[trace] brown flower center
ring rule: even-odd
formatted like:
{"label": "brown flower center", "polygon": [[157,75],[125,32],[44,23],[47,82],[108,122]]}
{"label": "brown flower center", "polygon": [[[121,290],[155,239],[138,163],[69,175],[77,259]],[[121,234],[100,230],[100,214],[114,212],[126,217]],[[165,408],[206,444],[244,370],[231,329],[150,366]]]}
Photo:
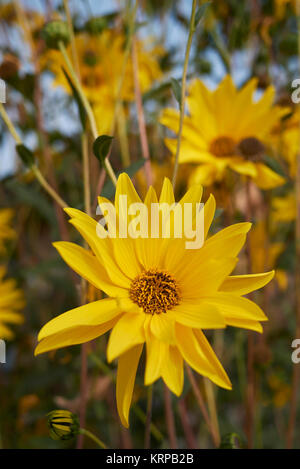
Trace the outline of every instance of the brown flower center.
{"label": "brown flower center", "polygon": [[245,158],[249,160],[255,161],[260,160],[265,150],[265,147],[262,142],[255,137],[247,137],[249,138],[245,138],[239,142],[238,147],[238,152]]}
{"label": "brown flower center", "polygon": [[231,156],[233,155],[235,151],[236,145],[233,139],[229,137],[223,136],[221,136],[212,141],[210,145],[210,152],[216,156],[221,157]]}
{"label": "brown flower center", "polygon": [[170,309],[179,304],[180,297],[178,285],[172,275],[166,272],[152,269],[140,273],[132,282],[129,293],[130,299],[140,307],[142,307],[146,314],[156,314],[165,313]]}

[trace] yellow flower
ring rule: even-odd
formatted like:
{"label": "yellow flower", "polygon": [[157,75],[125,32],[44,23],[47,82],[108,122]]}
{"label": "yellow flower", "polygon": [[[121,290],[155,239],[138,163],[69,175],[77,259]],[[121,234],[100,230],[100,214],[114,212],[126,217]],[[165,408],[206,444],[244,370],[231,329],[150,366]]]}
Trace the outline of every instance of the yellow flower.
{"label": "yellow flower", "polygon": [[291,178],[294,179],[296,174],[297,159],[299,148],[299,132],[300,116],[300,112],[297,108],[290,117],[286,119],[274,128],[270,139],[270,143],[276,153],[280,154],[288,164],[288,171]]}
{"label": "yellow flower", "polygon": [[[271,138],[272,145],[275,151],[282,156],[287,163],[290,178],[294,181],[296,176],[298,152],[299,152],[299,133],[300,113],[298,109],[296,109],[292,116],[282,122],[282,125],[276,127]],[[290,222],[296,220],[296,196],[294,190],[281,197],[274,197],[272,200],[272,220],[274,223],[283,222]]]}
{"label": "yellow flower", "polygon": [[[213,351],[202,330],[222,328],[228,325],[263,332],[260,322],[268,320],[260,307],[242,296],[265,285],[272,279],[274,272],[249,275],[230,276],[238,261],[237,256],[245,242],[251,223],[240,223],[230,226],[207,239],[200,249],[186,249],[185,238],[165,238],[160,234],[159,238],[105,237],[104,227],[80,210],[66,208],[71,223],[79,231],[91,248],[91,253],[70,242],[60,242],[53,244],[69,266],[97,288],[104,291],[108,297],[71,310],[53,319],[42,328],[38,337],[39,343],[35,351],[36,355],[66,346],[87,342],[111,330],[107,351],[108,362],[118,359],[117,383],[117,407],[123,425],[127,426],[136,372],[144,344],[146,344],[146,364],[144,382],[149,385],[161,377],[172,392],[180,396],[183,386],[183,361],[187,362],[194,370],[226,389],[231,389],[230,380]],[[119,219],[130,224],[133,220],[121,202],[126,195],[129,206],[135,203],[142,203],[129,177],[123,173],[118,180],[115,199],[115,208]],[[143,208],[150,208],[154,203],[173,205],[174,197],[171,181],[165,178],[159,199],[151,186],[143,202]],[[201,200],[202,186],[195,186],[188,191],[176,206],[179,211],[184,203],[191,203],[194,207]],[[215,201],[211,194],[204,208],[204,234],[205,238],[214,217]],[[103,198],[99,198],[100,209],[105,201],[113,209],[113,204]],[[162,227],[171,219],[163,216]],[[149,210],[149,231],[153,221]]]}
{"label": "yellow flower", "polygon": [[4,280],[4,278],[6,271],[5,267],[0,267],[0,339],[5,339],[9,340],[13,338],[13,334],[6,324],[21,324],[23,321],[23,315],[19,312],[25,305],[23,293],[21,290],[16,287],[16,282],[12,279],[8,279]]}
{"label": "yellow flower", "polygon": [[289,3],[294,10],[295,10],[295,0],[275,0],[275,16],[278,21],[279,19],[279,21],[283,19],[286,13],[286,9]]}
{"label": "yellow flower", "polygon": [[16,234],[14,230],[11,226],[11,224],[14,212],[10,209],[1,209],[0,212],[0,254],[3,254],[5,251],[5,242],[7,241],[15,238]]}
{"label": "yellow flower", "polygon": [[[268,87],[261,98],[257,101],[253,101],[253,95],[256,90],[257,80],[252,78],[242,89],[237,90],[231,78],[228,74],[219,85],[215,91],[211,91],[198,79],[191,83],[187,100],[190,115],[184,117],[184,122],[180,155],[180,163],[193,163],[199,165],[193,176],[193,180],[206,185],[222,180],[225,172],[228,168],[242,175],[249,176],[261,189],[269,189],[284,184],[284,179],[263,163],[263,157],[265,150],[265,141],[272,128],[288,110],[273,106],[274,90],[272,86]],[[165,109],[160,122],[176,133],[178,129],[179,113],[175,109]],[[176,139],[166,138],[166,144],[173,155],[176,150]]]}
{"label": "yellow flower", "polygon": [[[118,93],[119,83],[124,61],[124,47],[126,38],[122,33],[107,29],[100,34],[92,36],[84,32],[75,36],[76,47],[79,59],[82,86],[87,97],[93,105],[98,126],[99,133],[108,133],[112,122],[116,98]],[[139,62],[139,80],[142,93],[150,88],[155,80],[159,79],[162,75],[158,61],[165,51],[161,46],[148,46],[145,41],[139,41],[137,45]],[[54,86],[61,86],[70,94],[70,88],[62,70],[63,59],[59,51],[51,50],[42,58],[42,67],[48,67],[55,75]],[[134,83],[132,66],[130,58],[127,65],[122,91],[122,100],[127,101],[134,100]],[[69,46],[68,52],[71,58],[71,51]]]}
{"label": "yellow flower", "polygon": [[277,197],[273,198],[272,203],[272,220],[275,222],[288,222],[292,221],[296,219],[296,199],[295,194],[296,193],[292,192],[283,197]]}

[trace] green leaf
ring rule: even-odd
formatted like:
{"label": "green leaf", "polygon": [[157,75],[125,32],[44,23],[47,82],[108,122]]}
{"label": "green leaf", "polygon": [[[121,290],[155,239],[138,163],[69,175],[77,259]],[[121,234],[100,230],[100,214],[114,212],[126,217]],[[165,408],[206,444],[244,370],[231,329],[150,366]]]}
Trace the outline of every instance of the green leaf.
{"label": "green leaf", "polygon": [[174,94],[175,98],[179,104],[180,106],[181,104],[181,86],[178,80],[174,78],[171,78],[171,87]]}
{"label": "green leaf", "polygon": [[111,136],[105,135],[101,135],[94,141],[93,146],[93,152],[96,157],[99,161],[101,166],[103,166],[105,158],[106,158],[109,152],[112,143],[113,137]]}
{"label": "green leaf", "polygon": [[[28,206],[37,211],[41,217],[49,223],[51,227],[56,227],[56,220],[54,211],[52,206],[45,195],[41,192],[39,186],[36,184],[28,185],[22,184],[17,180],[10,178],[5,183],[5,187],[14,194],[18,202]],[[58,233],[54,232],[53,231],[53,235]]]}
{"label": "green leaf", "polygon": [[203,18],[206,12],[207,8],[211,3],[212,2],[206,2],[202,4],[198,9],[195,16],[195,20],[194,27],[196,28],[199,24],[200,22]]}
{"label": "green leaf", "polygon": [[72,90],[73,96],[77,104],[78,108],[79,115],[83,130],[85,130],[86,126],[87,117],[86,112],[79,94],[76,89],[70,77],[64,67],[62,67],[63,72],[68,82],[70,87]]}
{"label": "green leaf", "polygon": [[27,168],[31,168],[35,163],[35,159],[34,155],[31,150],[26,147],[26,146],[22,144],[17,144],[16,147],[17,152],[22,161]]}
{"label": "green leaf", "polygon": [[[137,171],[145,164],[145,160],[146,159],[142,158],[134,162],[128,167],[123,170],[122,170],[117,173],[117,177],[123,172],[127,173],[130,178],[134,176]],[[101,194],[104,197],[108,198],[112,198],[115,192],[115,187],[111,181],[109,180],[105,185]]]}
{"label": "green leaf", "polygon": [[150,89],[143,94],[143,102],[146,102],[147,100],[154,99],[158,99],[162,96],[170,89],[171,85],[170,81],[169,81],[157,86],[155,86]]}

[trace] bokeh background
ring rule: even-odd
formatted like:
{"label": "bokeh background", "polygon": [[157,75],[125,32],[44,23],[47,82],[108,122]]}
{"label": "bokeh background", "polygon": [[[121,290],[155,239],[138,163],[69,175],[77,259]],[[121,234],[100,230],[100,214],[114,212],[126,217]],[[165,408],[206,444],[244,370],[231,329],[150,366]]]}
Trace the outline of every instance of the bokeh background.
{"label": "bokeh background", "polygon": [[[254,99],[259,99],[270,84],[276,88],[276,105],[289,108],[289,127],[297,135],[284,137],[285,146],[281,146],[285,128],[275,129],[268,148],[266,163],[287,181],[282,187],[263,192],[253,186],[253,199],[257,214],[252,240],[254,269],[277,268],[280,274],[265,290],[257,293],[256,298],[270,319],[255,347],[255,374],[256,386],[254,447],[285,448],[292,389],[291,341],[296,337],[295,277],[295,214],[286,220],[272,212],[273,198],[290,196],[291,203],[282,207],[284,212],[294,206],[295,176],[289,169],[296,162],[299,113],[291,98],[293,79],[299,77],[297,20],[295,2],[286,0],[229,0],[220,2],[214,0],[194,36],[188,72],[188,82],[199,77],[209,89],[214,89],[229,72],[238,88],[255,76],[257,83]],[[80,379],[80,349],[75,347],[33,358],[39,328],[51,318],[78,305],[78,288],[74,287],[73,274],[50,244],[66,236],[77,243],[82,241],[69,226],[17,156],[13,139],[0,118],[0,207],[11,210],[9,217],[14,234],[7,236],[1,258],[9,277],[15,279],[25,296],[24,323],[13,325],[14,336],[7,343],[7,364],[0,364],[0,448],[49,448],[74,447],[74,441],[64,443],[50,440],[46,423],[46,414],[57,407],[78,412]],[[47,20],[65,17],[62,2],[54,0],[20,0],[21,19],[17,12],[16,2],[1,0],[0,5],[0,76],[6,83],[6,108],[24,142],[34,153],[44,174],[55,184],[73,207],[83,209],[80,143],[80,123],[76,106],[61,74],[59,59],[47,52],[40,31]],[[163,108],[178,106],[171,89],[171,78],[181,79],[191,6],[191,0],[164,1],[142,0],[139,7],[137,35],[145,53],[143,61],[145,85],[142,90],[150,151],[157,188],[165,175],[171,175],[172,157],[163,140],[170,133],[159,121]],[[87,412],[87,427],[113,447],[142,447],[147,393],[140,376],[136,384],[130,430],[121,429],[116,411],[114,391],[114,365],[108,366],[105,359],[105,339],[92,342],[89,357],[89,402]],[[126,1],[69,0],[76,36],[86,35],[80,45],[84,60],[80,65],[92,100],[101,93],[99,119],[108,133],[103,116],[112,113],[108,87],[102,95],[101,87],[120,58],[107,46],[102,51],[106,58],[101,66],[93,63],[96,37],[88,27],[95,18],[101,26],[96,36],[112,30],[112,36],[126,33]],[[233,392],[215,388],[221,435],[239,434],[241,445],[245,444],[245,397],[247,385],[246,354],[246,331],[229,328],[224,332],[208,333],[233,383]],[[120,122],[111,157],[112,164],[116,171],[121,170],[128,148],[132,162],[139,162],[141,154],[135,104],[129,90],[123,101],[124,121]],[[193,442],[200,448],[212,447],[211,439],[187,381],[181,401],[197,439]],[[162,396],[162,382],[155,385],[153,420],[158,430],[152,437],[152,447],[168,447]],[[211,191],[216,195],[218,210],[214,230],[227,225],[230,210],[221,183],[205,188],[205,200]],[[234,202],[233,221],[245,221],[245,193],[241,182],[230,196]],[[183,416],[174,398],[176,425],[179,446],[187,447]],[[180,168],[177,197],[186,189],[192,169],[188,164]],[[100,170],[95,158],[91,164],[91,186],[95,193]],[[135,175],[135,181],[141,193],[145,193],[145,180],[141,169]],[[294,447],[300,448],[299,413],[297,413]],[[107,197],[112,197],[112,187],[108,182],[102,191]],[[201,378],[198,384],[205,397],[205,383]],[[88,440],[85,447],[95,447]],[[75,275],[75,285],[81,281]]]}

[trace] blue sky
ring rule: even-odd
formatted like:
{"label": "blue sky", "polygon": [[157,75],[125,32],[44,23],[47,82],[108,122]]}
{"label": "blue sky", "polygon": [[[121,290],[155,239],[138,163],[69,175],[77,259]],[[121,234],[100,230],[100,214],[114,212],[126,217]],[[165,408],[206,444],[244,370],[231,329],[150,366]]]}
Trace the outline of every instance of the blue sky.
{"label": "blue sky", "polygon": [[[171,75],[179,78],[181,74],[181,70],[187,37],[187,31],[169,15],[166,18],[164,25],[164,36],[166,41],[165,45],[167,49],[173,47],[177,48],[176,66]],[[104,15],[120,8],[124,1],[108,0],[69,0],[71,11],[78,14],[78,17],[84,21],[91,13],[96,16],[99,15]],[[15,165],[15,156],[14,143],[8,135],[0,149],[1,155],[0,162],[0,177],[13,172]],[[212,51],[206,51],[206,56],[212,64],[213,71],[212,75],[204,79],[205,83],[213,89],[225,74],[225,70],[221,61],[217,54]],[[247,54],[242,53],[233,57],[233,62],[236,66],[233,67],[233,76],[237,84],[241,83],[247,76]],[[69,119],[66,126],[66,117],[62,112],[58,111],[49,124],[49,128],[63,127],[67,133],[75,132],[77,128]],[[140,35],[151,35],[155,37],[161,37],[162,32],[160,20],[150,20],[140,31]],[[44,91],[47,96],[51,92],[51,100],[58,100],[58,106],[64,97],[58,89],[54,92],[51,88],[51,83],[49,78],[45,78],[43,82]],[[21,0],[24,6],[29,9],[33,9],[43,13],[45,4],[44,0]],[[182,14],[188,17],[191,10],[192,0],[179,0],[179,7]],[[35,136],[28,136],[26,143],[29,147],[34,148],[36,141]],[[57,8],[62,2],[59,0],[52,0],[53,8]],[[22,48],[21,38],[16,36],[13,40]],[[144,19],[139,11],[138,21],[144,21]],[[30,65],[25,66],[23,71],[31,69]]]}

